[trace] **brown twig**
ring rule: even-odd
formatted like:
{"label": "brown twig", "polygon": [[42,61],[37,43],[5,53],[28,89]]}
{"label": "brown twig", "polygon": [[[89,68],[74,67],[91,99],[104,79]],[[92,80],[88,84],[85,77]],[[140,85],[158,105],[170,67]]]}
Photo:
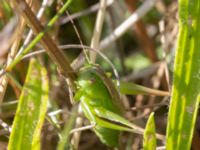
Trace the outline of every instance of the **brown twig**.
{"label": "brown twig", "polygon": [[[148,35],[145,27],[142,21],[140,20],[138,20],[135,25],[135,27],[134,25],[135,31],[139,39],[140,43],[143,47],[146,53],[151,60],[152,61],[154,62],[158,60],[157,55],[156,57],[155,47],[153,42]],[[133,13],[136,9],[136,0],[126,0],[127,6],[130,12]]]}
{"label": "brown twig", "polygon": [[14,8],[16,8],[21,14],[23,16],[25,20],[32,29],[33,31],[36,35],[42,32],[44,33],[44,36],[41,38],[41,42],[46,51],[50,57],[57,65],[61,74],[68,78],[70,82],[70,86],[74,89],[75,89],[74,81],[76,77],[75,73],[71,67],[66,56],[64,54],[57,46],[48,33],[44,32],[44,30],[41,24],[38,20],[35,15],[32,11],[30,7],[28,5],[25,0],[12,0],[10,2]]}

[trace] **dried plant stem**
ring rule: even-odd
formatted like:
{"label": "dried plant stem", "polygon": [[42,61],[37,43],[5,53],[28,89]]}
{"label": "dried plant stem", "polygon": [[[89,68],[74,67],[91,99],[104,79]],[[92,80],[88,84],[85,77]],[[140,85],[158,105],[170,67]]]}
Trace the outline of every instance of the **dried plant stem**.
{"label": "dried plant stem", "polygon": [[[6,67],[10,65],[15,57],[16,57],[23,51],[25,47],[29,42],[33,34],[34,33],[30,30],[27,37],[26,38],[26,39],[23,46],[22,45],[21,49],[17,52],[22,36],[16,36],[18,37],[14,43],[8,56],[6,64]],[[3,100],[5,92],[8,82],[8,77],[5,75],[0,78],[0,104]],[[23,19],[21,17],[21,21],[19,21],[19,24],[17,28],[18,33],[16,34],[20,35],[22,33],[25,26],[25,23]],[[43,14],[45,6],[44,8],[45,5],[46,7],[47,1],[48,0],[44,0],[42,6],[39,11],[37,17],[39,20]]]}
{"label": "dried plant stem", "polygon": [[[72,18],[70,19],[71,18],[62,17],[64,18],[61,17],[59,21],[59,25],[65,24],[69,22],[71,21],[69,20],[73,19],[72,20],[78,19],[79,18],[90,14],[95,12],[99,10],[100,4],[98,3],[93,5],[87,9],[76,13],[71,15],[70,17]],[[114,3],[114,0],[107,0],[106,3],[106,7],[108,7]]]}
{"label": "dried plant stem", "polygon": [[75,73],[71,67],[66,56],[64,54],[57,46],[53,40],[51,38],[49,34],[45,32],[41,24],[38,20],[34,14],[31,10],[27,3],[23,0],[13,0],[14,7],[22,14],[26,21],[32,29],[35,34],[39,37],[41,38],[41,42],[46,51],[50,57],[57,65],[61,74],[68,78],[70,82],[70,86],[74,89],[75,89],[74,81],[76,76]]}
{"label": "dried plant stem", "polygon": [[133,14],[118,27],[114,30],[111,34],[101,41],[100,45],[100,49],[104,49],[110,45],[110,43],[114,42],[114,41],[120,37],[128,30],[142,17],[153,7],[156,1],[157,0],[146,0],[142,5],[142,6],[137,9]]}
{"label": "dried plant stem", "polygon": [[7,52],[8,54],[9,49],[14,42],[17,36],[18,36],[17,33],[18,35],[18,30],[15,28],[18,23],[18,19],[19,20],[17,16],[14,16],[5,26],[1,31],[0,34],[0,58],[2,58]]}
{"label": "dried plant stem", "polygon": [[[101,36],[103,24],[106,10],[106,0],[101,0],[100,2],[100,6],[97,16],[95,24],[95,28],[94,28],[92,40],[90,46],[92,47],[90,48],[94,48],[98,49],[99,47],[100,36]],[[92,62],[95,62],[96,57],[96,53],[94,52],[90,52],[90,58]]]}
{"label": "dried plant stem", "polygon": [[95,127],[95,125],[91,124],[93,125],[82,126],[84,127],[76,128],[72,129],[70,133],[73,134],[71,133],[82,131],[91,129]]}
{"label": "dried plant stem", "polygon": [[[30,30],[27,35],[22,47],[20,49],[16,56],[17,57],[21,54],[28,44],[33,36],[33,32],[34,31]],[[40,9],[37,14],[37,19],[40,20],[43,15],[43,14],[45,10],[45,8],[48,2],[48,0],[43,0],[42,5]]]}
{"label": "dried plant stem", "polygon": [[[152,62],[154,62],[158,61],[158,59],[156,55],[155,46],[152,40],[148,35],[147,31],[144,24],[141,20],[139,20],[135,23],[134,30],[135,28],[134,35],[136,31],[136,33],[139,39],[139,41],[141,45],[144,49],[144,50]],[[136,9],[136,7],[137,1],[135,0],[126,0],[127,6],[129,10],[129,11],[133,13]]]}
{"label": "dried plant stem", "polygon": [[[165,70],[165,62],[162,62],[160,65],[160,66],[157,71],[155,75],[152,79],[153,88],[156,89],[158,89],[161,83],[161,80],[164,74]],[[154,110],[154,108],[146,108],[143,112],[142,116],[143,115],[145,116],[147,114],[152,113],[150,112]],[[155,102],[155,96],[150,96],[149,101],[148,99],[148,104],[146,105],[153,105]]]}
{"label": "dried plant stem", "polygon": [[[21,41],[21,36],[17,36],[19,37],[17,38],[16,39],[12,46],[9,54],[7,59],[6,66],[6,67],[10,65],[12,62],[17,52],[19,45]],[[8,82],[8,78],[4,73],[4,75],[0,77],[0,105],[3,101],[3,100],[7,86]],[[22,32],[25,26],[25,23],[23,19],[21,17],[18,25],[17,28],[18,33],[17,31],[17,34],[19,35],[21,34],[21,30]],[[2,69],[1,71],[3,71]]]}
{"label": "dried plant stem", "polygon": [[[126,20],[113,31],[113,32],[100,42],[99,47],[100,50],[103,50],[119,38],[128,30],[142,17],[149,11],[152,9],[156,1],[157,0],[146,0],[142,6],[141,6]],[[76,63],[76,66],[78,61],[78,67],[76,67],[77,69],[81,67],[79,66],[82,66],[84,62],[84,56],[82,52],[77,58],[73,61],[72,66],[75,66]]]}
{"label": "dried plant stem", "polygon": [[[76,131],[78,132],[74,132],[73,135],[73,136],[71,140],[71,144],[72,144],[74,149],[77,150],[78,150],[79,143],[80,141],[81,131]],[[79,116],[76,118],[75,124],[75,128],[81,128],[83,124],[83,118]],[[82,109],[80,103],[78,106],[78,115],[83,114]]]}

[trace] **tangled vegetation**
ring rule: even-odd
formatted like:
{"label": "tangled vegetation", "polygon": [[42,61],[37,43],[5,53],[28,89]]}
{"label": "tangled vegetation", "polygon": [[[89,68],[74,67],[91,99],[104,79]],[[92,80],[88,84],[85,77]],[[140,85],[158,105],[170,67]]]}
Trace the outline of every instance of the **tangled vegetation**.
{"label": "tangled vegetation", "polygon": [[163,0],[137,0],[102,0],[98,1],[78,0],[1,0],[0,9],[0,107],[0,149],[17,150],[37,149],[52,150],[77,149],[81,150],[96,149],[114,149],[127,150],[136,149],[152,150],[156,149],[179,150],[199,150],[200,143],[198,111],[200,87],[200,62],[198,58],[200,54],[200,0],[181,0],[177,1]]}

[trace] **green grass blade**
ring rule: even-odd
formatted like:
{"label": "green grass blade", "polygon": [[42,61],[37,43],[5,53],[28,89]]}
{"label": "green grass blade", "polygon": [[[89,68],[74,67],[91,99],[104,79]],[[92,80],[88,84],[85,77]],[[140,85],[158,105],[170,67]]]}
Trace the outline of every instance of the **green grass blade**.
{"label": "green grass blade", "polygon": [[136,85],[138,84],[128,82],[120,81],[120,86],[119,88],[121,93],[124,94],[134,95],[138,94],[149,95],[166,96],[169,96],[170,95],[169,92],[165,91],[162,91],[154,89],[148,88],[140,85]]}
{"label": "green grass blade", "polygon": [[25,149],[29,150],[34,149],[40,149],[40,134],[42,126],[44,121],[45,115],[47,109],[48,93],[49,89],[48,88],[48,81],[46,77],[46,70],[34,59],[32,59],[29,66],[28,72],[25,83],[19,101],[17,110],[12,128],[12,132],[11,133],[9,142],[8,147],[9,150],[20,150]]}
{"label": "green grass blade", "polygon": [[200,0],[179,0],[179,32],[178,45],[175,58],[174,74],[174,78],[172,90],[172,97],[169,112],[167,132],[167,149],[169,150],[173,149],[174,150],[189,150],[191,146],[191,142],[193,134],[197,113],[199,102],[200,96],[199,98],[200,90],[200,63],[199,59],[200,53]]}
{"label": "green grass blade", "polygon": [[143,149],[146,150],[156,150],[156,137],[155,126],[154,117],[154,113],[151,113],[151,114],[146,125],[145,132],[144,131],[143,145]]}
{"label": "green grass blade", "polygon": [[63,130],[61,134],[61,137],[59,142],[58,143],[57,150],[63,150],[67,149],[65,148],[69,146],[69,140],[70,132],[74,124],[77,114],[77,107],[74,107],[71,112],[72,115],[71,116],[68,121],[67,121]]}

